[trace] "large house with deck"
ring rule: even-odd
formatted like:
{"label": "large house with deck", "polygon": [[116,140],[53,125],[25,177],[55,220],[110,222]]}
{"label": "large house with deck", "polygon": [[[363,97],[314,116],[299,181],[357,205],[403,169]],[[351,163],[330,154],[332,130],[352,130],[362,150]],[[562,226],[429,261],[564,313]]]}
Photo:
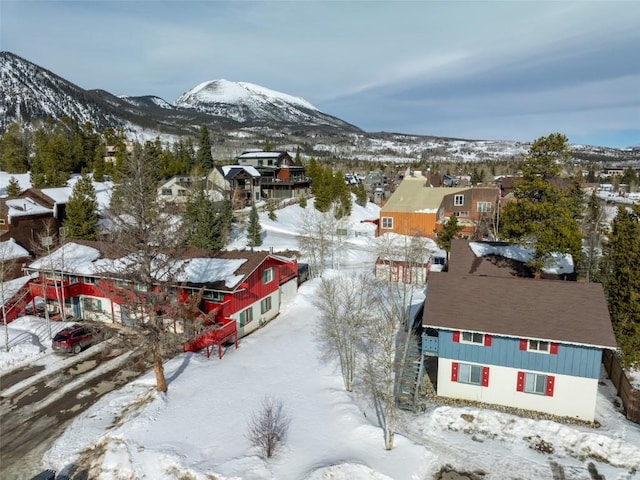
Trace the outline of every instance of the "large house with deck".
{"label": "large house with deck", "polygon": [[[216,335],[243,337],[279,315],[281,304],[297,293],[297,262],[268,252],[183,250],[179,260],[181,268],[174,278],[172,290],[174,302],[184,303],[195,295],[200,297],[196,314],[202,317],[209,329],[184,348],[197,349],[220,340]],[[100,242],[68,242],[47,256],[41,258],[25,267],[25,272],[36,277],[27,284],[30,298],[43,297],[50,313],[101,322],[127,324],[130,320],[129,303],[125,300],[144,288],[127,279],[117,267],[127,260],[113,256],[112,247]],[[181,331],[184,325],[169,316],[166,327]]]}
{"label": "large house with deck", "polygon": [[[501,263],[489,258],[471,255],[475,263],[429,277],[422,321],[422,352],[427,360],[437,395],[542,412],[555,415],[589,421],[594,419],[603,350],[617,347],[602,286],[596,283],[525,278],[512,270],[511,262]],[[452,246],[451,266],[459,260]],[[458,244],[470,249],[469,241]]]}

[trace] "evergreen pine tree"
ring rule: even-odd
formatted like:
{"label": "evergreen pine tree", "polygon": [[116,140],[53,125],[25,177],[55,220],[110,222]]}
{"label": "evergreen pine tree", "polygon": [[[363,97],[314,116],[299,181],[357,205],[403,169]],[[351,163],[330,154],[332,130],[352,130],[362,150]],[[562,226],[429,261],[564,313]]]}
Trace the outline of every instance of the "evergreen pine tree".
{"label": "evergreen pine tree", "polygon": [[603,209],[594,190],[588,201],[586,211],[582,223],[583,242],[584,246],[580,263],[580,276],[584,278],[586,282],[596,281],[599,277],[598,273],[600,253],[601,249],[602,237]]}
{"label": "evergreen pine tree", "polygon": [[356,202],[359,206],[365,207],[367,203],[368,199],[367,191],[365,186],[363,183],[359,183],[355,188]]}
{"label": "evergreen pine tree", "polygon": [[314,205],[316,210],[325,213],[329,211],[333,202],[333,184],[332,186],[333,177],[330,166],[326,168],[320,167],[317,174],[316,172],[312,185],[312,189],[315,185],[314,192],[315,198]]}
{"label": "evergreen pine tree", "polygon": [[630,212],[625,206],[620,206],[617,214],[612,223],[611,232],[605,245],[604,277],[609,309],[623,364],[628,367],[640,367],[640,270],[638,266],[640,262],[640,204],[635,204]]}
{"label": "evergreen pine tree", "polygon": [[200,167],[206,173],[210,172],[214,166],[211,148],[211,143],[210,134],[208,129],[206,125],[202,125],[200,129],[199,144],[197,155],[197,163]]}
{"label": "evergreen pine tree", "polygon": [[534,271],[536,276],[540,276],[542,269],[550,259],[552,253],[571,254],[576,264],[580,258],[582,236],[577,219],[582,208],[581,197],[574,188],[564,191],[552,184],[550,180],[558,177],[561,169],[561,162],[568,157],[568,140],[566,136],[556,133],[538,139],[532,144],[527,158],[522,166],[523,178],[514,191],[516,201],[508,202],[503,208],[500,218],[500,236],[534,248],[534,254],[528,264]]}
{"label": "evergreen pine tree", "polygon": [[214,250],[221,250],[227,243],[231,229],[232,213],[230,202],[226,201],[217,203],[212,200],[205,189],[205,184],[201,179],[201,175],[192,175],[194,178],[193,187],[185,206],[182,220],[185,233],[184,245],[199,248]]}
{"label": "evergreen pine tree", "polygon": [[72,195],[66,205],[66,217],[63,224],[66,229],[66,238],[71,239],[94,240],[97,238],[97,226],[98,214],[96,194],[91,179],[88,175],[82,175],[75,184],[72,191]]}
{"label": "evergreen pine tree", "polygon": [[299,166],[303,166],[302,161],[300,153],[300,148],[298,145],[296,148],[296,151],[294,159],[294,165]]}
{"label": "evergreen pine tree", "polygon": [[307,200],[305,196],[303,195],[302,194],[299,198],[299,206],[304,209],[307,207]]}
{"label": "evergreen pine tree", "polygon": [[28,143],[25,138],[25,133],[19,123],[14,123],[9,126],[5,132],[0,138],[0,169],[10,173],[26,173],[29,169],[28,159],[29,153]]}
{"label": "evergreen pine tree", "polygon": [[451,243],[453,239],[458,237],[463,228],[463,226],[459,224],[455,215],[451,215],[451,216],[440,231],[435,230],[436,236],[436,244],[446,252],[446,261],[448,266],[449,254],[451,247]]}
{"label": "evergreen pine tree", "polygon": [[97,182],[103,182],[105,177],[106,169],[104,157],[105,148],[103,144],[99,143],[96,147],[96,150],[94,151],[93,168],[93,179]]}
{"label": "evergreen pine tree", "polygon": [[327,173],[331,175],[331,181],[332,201],[337,205],[336,212],[336,218],[340,219],[351,214],[352,208],[352,200],[351,193],[344,179],[343,173],[340,170],[333,175],[330,171]]}
{"label": "evergreen pine tree", "polygon": [[259,215],[255,204],[253,204],[250,213],[249,218],[249,222],[247,228],[247,245],[250,247],[256,247],[262,245],[262,228],[259,219]]}
{"label": "evergreen pine tree", "polygon": [[21,193],[21,189],[18,181],[15,177],[11,176],[9,180],[6,189],[6,193],[8,197],[16,197]]}
{"label": "evergreen pine tree", "polygon": [[277,216],[275,212],[275,208],[274,201],[269,201],[268,204],[268,218],[273,221],[277,220]]}

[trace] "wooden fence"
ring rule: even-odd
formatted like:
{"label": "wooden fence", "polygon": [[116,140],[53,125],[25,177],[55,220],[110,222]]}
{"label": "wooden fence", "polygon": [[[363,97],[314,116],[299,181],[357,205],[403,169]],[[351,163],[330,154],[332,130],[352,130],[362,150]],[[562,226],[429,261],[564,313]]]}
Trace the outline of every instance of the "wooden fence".
{"label": "wooden fence", "polygon": [[626,414],[626,418],[636,423],[640,423],[640,390],[632,386],[630,381],[625,374],[619,359],[612,350],[605,350],[603,352],[603,363],[610,379],[613,383],[622,401]]}

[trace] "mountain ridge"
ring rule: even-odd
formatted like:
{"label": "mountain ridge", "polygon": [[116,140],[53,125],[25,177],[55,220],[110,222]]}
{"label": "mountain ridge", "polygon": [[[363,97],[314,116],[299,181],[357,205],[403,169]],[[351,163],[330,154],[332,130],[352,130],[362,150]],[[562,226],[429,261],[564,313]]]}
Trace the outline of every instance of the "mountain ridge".
{"label": "mountain ridge", "polygon": [[[4,50],[0,55],[0,134],[14,121],[34,126],[44,118],[73,117],[81,123],[91,122],[99,131],[109,127],[122,129],[132,139],[164,137],[196,136],[201,125],[207,125],[216,139],[222,159],[232,157],[249,144],[259,145],[268,137],[294,149],[302,146],[307,154],[319,157],[365,159],[375,161],[391,157],[406,161],[429,158],[457,161],[493,160],[521,156],[531,143],[511,141],[472,140],[386,132],[366,132],[351,124],[321,111],[304,99],[246,82],[232,82],[222,79],[202,82],[181,95],[172,103],[155,95],[131,96],[117,96],[101,89],[86,90],[46,69]],[[571,146],[575,157],[586,161],[640,160],[640,148],[619,149],[595,146]]]}

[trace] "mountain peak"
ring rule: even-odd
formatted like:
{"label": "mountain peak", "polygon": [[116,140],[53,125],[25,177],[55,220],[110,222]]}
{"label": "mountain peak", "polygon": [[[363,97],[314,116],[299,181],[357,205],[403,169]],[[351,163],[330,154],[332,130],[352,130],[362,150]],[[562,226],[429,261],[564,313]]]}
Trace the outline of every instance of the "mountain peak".
{"label": "mountain peak", "polygon": [[302,98],[294,96],[273,90],[254,84],[246,82],[235,82],[224,79],[220,79],[203,82],[198,85],[178,98],[175,103],[178,106],[189,108],[197,108],[198,104],[209,103],[227,103],[231,104],[239,102],[249,102],[254,101],[258,103],[261,99],[267,101],[281,101],[311,110],[319,110],[310,103]]}

